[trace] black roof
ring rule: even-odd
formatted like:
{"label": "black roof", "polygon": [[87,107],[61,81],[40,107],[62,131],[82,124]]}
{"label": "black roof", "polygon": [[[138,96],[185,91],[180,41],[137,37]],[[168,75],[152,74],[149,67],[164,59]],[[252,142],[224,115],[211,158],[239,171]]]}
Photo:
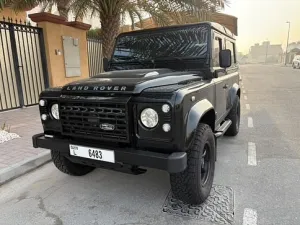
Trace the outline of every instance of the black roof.
{"label": "black roof", "polygon": [[227,28],[224,26],[218,23],[212,22],[207,22],[208,21],[204,22],[196,23],[180,25],[176,25],[161,27],[147,29],[143,29],[134,31],[121,33],[119,36],[134,35],[134,34],[145,33],[153,31],[164,30],[180,28],[185,27],[192,27],[202,25],[210,26],[212,29],[216,30],[225,35],[231,38],[236,39],[235,35]]}

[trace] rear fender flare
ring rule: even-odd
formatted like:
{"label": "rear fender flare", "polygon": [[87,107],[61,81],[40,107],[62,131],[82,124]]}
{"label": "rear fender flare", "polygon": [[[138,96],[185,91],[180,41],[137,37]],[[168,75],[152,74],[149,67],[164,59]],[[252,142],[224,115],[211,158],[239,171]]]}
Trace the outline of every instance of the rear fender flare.
{"label": "rear fender flare", "polygon": [[230,101],[230,107],[232,107],[234,102],[237,95],[240,97],[240,88],[238,84],[236,83],[235,82],[229,91]]}

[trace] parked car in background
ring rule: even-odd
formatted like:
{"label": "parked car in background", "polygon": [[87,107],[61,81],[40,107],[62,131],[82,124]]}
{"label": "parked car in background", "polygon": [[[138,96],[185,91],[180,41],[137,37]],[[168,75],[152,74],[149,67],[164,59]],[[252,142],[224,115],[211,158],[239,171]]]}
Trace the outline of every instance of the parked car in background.
{"label": "parked car in background", "polygon": [[292,65],[292,66],[295,70],[296,68],[299,69],[300,69],[300,55],[296,55],[293,60]]}

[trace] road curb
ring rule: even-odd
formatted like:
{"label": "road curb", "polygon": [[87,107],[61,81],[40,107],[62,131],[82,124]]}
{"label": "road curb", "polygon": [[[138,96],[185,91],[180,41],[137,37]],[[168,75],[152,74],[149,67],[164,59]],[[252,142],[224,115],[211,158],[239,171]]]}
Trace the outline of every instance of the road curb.
{"label": "road curb", "polygon": [[51,160],[50,152],[46,151],[39,154],[38,155],[13,165],[7,168],[0,170],[0,186],[14,179],[31,171],[43,165]]}

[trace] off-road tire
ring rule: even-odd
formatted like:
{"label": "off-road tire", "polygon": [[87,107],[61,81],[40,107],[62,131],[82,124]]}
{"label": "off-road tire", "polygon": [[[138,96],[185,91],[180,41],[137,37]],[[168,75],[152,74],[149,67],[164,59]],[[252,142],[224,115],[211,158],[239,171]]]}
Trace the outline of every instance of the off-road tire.
{"label": "off-road tire", "polygon": [[239,133],[240,123],[240,100],[238,95],[237,94],[233,104],[232,108],[227,117],[228,120],[229,118],[232,122],[231,126],[228,129],[225,133],[226,136],[235,136]]}
{"label": "off-road tire", "polygon": [[[195,134],[193,142],[190,148],[187,152],[187,168],[182,172],[178,173],[170,174],[171,189],[174,197],[186,203],[191,204],[201,204],[206,200],[210,193],[212,186],[214,177],[215,163],[215,156],[216,152],[215,145],[215,139],[214,135],[210,126],[206,124],[200,123],[197,128]],[[202,157],[205,146],[209,146],[209,154],[208,158],[210,166],[208,170],[208,174],[205,184],[201,178],[203,178],[201,171],[202,165]]]}
{"label": "off-road tire", "polygon": [[64,156],[61,155],[59,151],[51,150],[51,154],[52,160],[55,166],[62,172],[69,175],[76,176],[82,176],[87,174],[95,169],[94,167],[78,164],[72,162]]}

